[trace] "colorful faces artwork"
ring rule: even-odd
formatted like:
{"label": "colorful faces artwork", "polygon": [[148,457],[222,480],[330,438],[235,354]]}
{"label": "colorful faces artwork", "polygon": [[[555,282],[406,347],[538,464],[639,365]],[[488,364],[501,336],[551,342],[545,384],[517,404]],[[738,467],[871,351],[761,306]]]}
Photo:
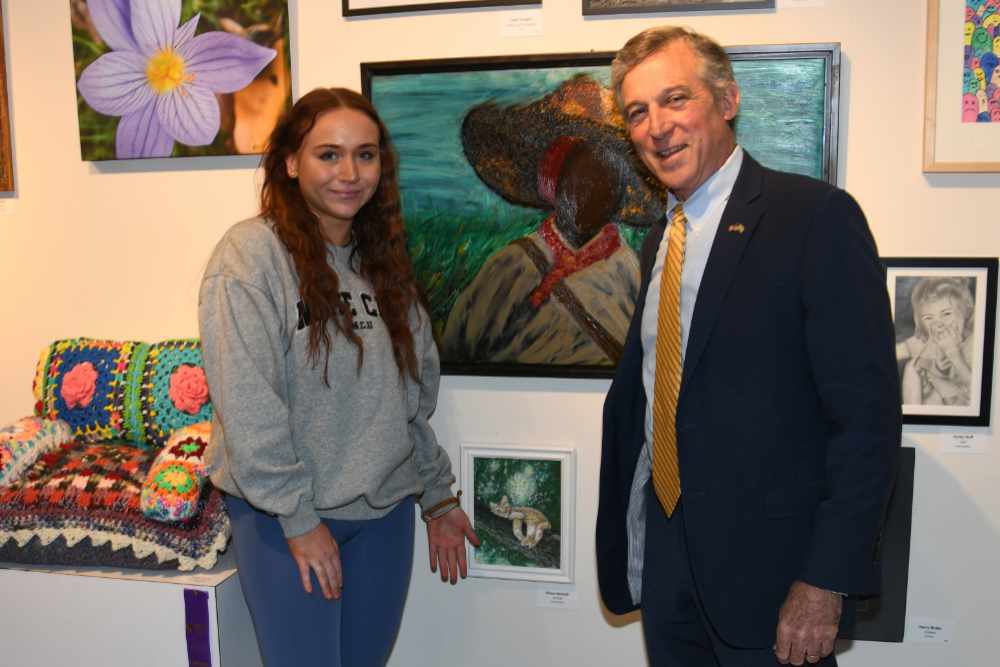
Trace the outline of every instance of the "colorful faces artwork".
{"label": "colorful faces artwork", "polygon": [[962,118],[963,122],[976,122],[978,115],[978,102],[976,96],[970,93],[966,93],[963,97],[963,109]]}
{"label": "colorful faces artwork", "polygon": [[965,0],[965,22],[963,27],[964,49],[964,61],[962,85],[962,122],[997,122],[1000,117],[1000,0]]}

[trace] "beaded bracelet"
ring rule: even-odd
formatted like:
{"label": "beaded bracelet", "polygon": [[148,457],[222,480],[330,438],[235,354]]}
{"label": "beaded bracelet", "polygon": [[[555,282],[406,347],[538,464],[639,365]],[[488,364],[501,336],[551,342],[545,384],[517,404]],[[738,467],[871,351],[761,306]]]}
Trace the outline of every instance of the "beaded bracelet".
{"label": "beaded bracelet", "polygon": [[460,506],[460,498],[462,494],[462,490],[458,490],[457,495],[445,499],[436,504],[422,513],[421,518],[426,522],[440,517],[454,509]]}

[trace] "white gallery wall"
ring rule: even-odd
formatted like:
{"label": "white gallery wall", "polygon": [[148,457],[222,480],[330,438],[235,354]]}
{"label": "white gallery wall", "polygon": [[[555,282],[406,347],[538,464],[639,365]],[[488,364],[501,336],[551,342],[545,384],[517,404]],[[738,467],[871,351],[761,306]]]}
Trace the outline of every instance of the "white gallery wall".
{"label": "white gallery wall", "polygon": [[[211,158],[92,164],[80,160],[68,0],[3,0],[17,193],[0,198],[0,424],[31,412],[31,380],[38,351],[52,339],[77,336],[153,340],[197,335],[196,300],[199,279],[214,243],[230,224],[256,211],[255,158]],[[613,50],[642,28],[674,20],[705,32],[727,45],[840,41],[843,56],[839,182],[862,203],[883,256],[995,256],[1000,253],[1000,174],[926,176],[921,171],[926,0],[778,0],[777,10],[645,15],[583,19],[579,0],[545,0],[542,10],[488,9],[407,14],[344,20],[340,0],[291,0],[295,94],[323,85],[360,86],[359,62],[370,61]],[[636,618],[614,619],[602,613],[596,589],[593,550],[601,408],[608,381],[591,380],[446,377],[433,423],[458,468],[459,443],[511,443],[526,447],[554,445],[577,449],[576,583],[556,586],[482,579],[445,587],[428,572],[425,538],[418,529],[417,558],[402,630],[391,664],[400,667],[454,667],[468,665],[641,665],[644,660]],[[905,428],[904,442],[918,449],[908,617],[939,623],[950,637],[948,643],[853,643],[840,656],[844,666],[906,665],[916,667],[995,664],[995,629],[1000,618],[1000,451],[991,429]],[[542,36],[504,37],[501,30],[510,17],[541,18]],[[974,433],[982,454],[947,454],[944,446],[957,433]],[[574,593],[566,609],[540,605],[540,589]]]}

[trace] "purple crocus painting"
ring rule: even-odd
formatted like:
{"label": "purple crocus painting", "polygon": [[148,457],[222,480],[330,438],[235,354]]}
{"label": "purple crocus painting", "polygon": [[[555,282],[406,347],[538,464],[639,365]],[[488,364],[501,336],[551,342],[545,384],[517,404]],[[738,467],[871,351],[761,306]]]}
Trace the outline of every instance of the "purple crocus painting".
{"label": "purple crocus painting", "polygon": [[84,161],[261,153],[279,116],[291,105],[287,0],[221,0],[209,3],[192,0],[70,0],[82,155]]}

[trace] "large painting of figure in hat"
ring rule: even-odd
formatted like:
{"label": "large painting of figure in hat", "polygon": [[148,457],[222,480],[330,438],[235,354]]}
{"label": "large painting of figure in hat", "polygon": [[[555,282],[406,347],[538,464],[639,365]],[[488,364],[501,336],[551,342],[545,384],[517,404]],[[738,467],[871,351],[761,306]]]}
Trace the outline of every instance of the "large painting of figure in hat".
{"label": "large painting of figure in hat", "polygon": [[[664,213],[665,195],[633,154],[608,86],[612,53],[361,64],[363,86],[387,124],[401,162],[400,181],[408,241],[418,278],[426,291],[445,373],[508,375],[609,376],[618,360],[639,290],[638,249],[647,228]],[[736,137],[763,164],[831,180],[836,172],[836,109],[839,80],[839,49],[834,45],[730,49],[743,93]]]}

